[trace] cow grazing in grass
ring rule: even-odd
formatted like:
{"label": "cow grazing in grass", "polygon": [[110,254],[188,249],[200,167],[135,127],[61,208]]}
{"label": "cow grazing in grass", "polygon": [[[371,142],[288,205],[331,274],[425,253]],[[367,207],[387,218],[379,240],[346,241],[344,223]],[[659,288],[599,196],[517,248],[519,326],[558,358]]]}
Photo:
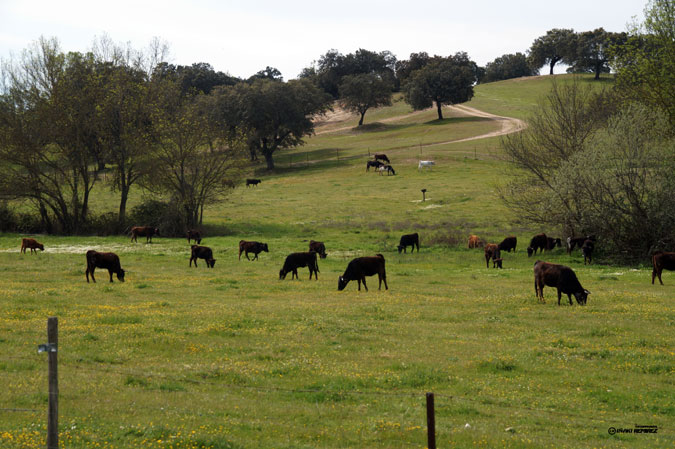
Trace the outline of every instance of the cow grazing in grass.
{"label": "cow grazing in grass", "polygon": [[562,246],[562,242],[560,238],[547,237],[547,245],[545,249],[548,250],[552,250],[556,247],[560,247]]}
{"label": "cow grazing in grass", "polygon": [[532,255],[537,253],[537,250],[543,251],[548,248],[548,240],[547,235],[543,233],[534,236],[531,240],[529,245],[527,249],[528,257],[531,257]]}
{"label": "cow grazing in grass", "polygon": [[325,243],[312,240],[310,240],[309,245],[309,251],[313,251],[319,254],[320,258],[325,259],[327,256],[326,249],[324,244]]}
{"label": "cow grazing in grass", "polygon": [[569,254],[577,247],[581,248],[586,240],[592,240],[595,244],[596,240],[596,235],[587,235],[589,236],[577,237],[569,237],[566,239],[567,243],[567,253]]}
{"label": "cow grazing in grass", "polygon": [[468,241],[468,248],[471,249],[482,247],[484,246],[484,243],[478,236],[474,235],[470,235]]}
{"label": "cow grazing in grass", "polygon": [[584,265],[589,264],[591,264],[592,259],[592,255],[594,248],[594,241],[590,239],[586,239],[581,248],[582,253],[584,257]]}
{"label": "cow grazing in grass", "polygon": [[114,253],[101,253],[90,249],[86,254],[87,267],[86,274],[87,282],[89,282],[89,275],[91,275],[91,280],[95,283],[94,273],[96,268],[108,269],[110,277],[110,282],[113,282],[113,273],[115,273],[119,281],[124,282],[125,272],[121,267],[119,257]]}
{"label": "cow grazing in grass", "polygon": [[246,180],[246,186],[249,187],[252,185],[253,186],[257,186],[262,181],[259,179],[254,179],[250,178]]}
{"label": "cow grazing in grass", "polygon": [[213,253],[211,248],[205,246],[193,245],[191,247],[191,256],[189,266],[192,266],[193,261],[196,268],[197,266],[197,259],[204,259],[208,268],[213,268],[216,261],[213,257]]}
{"label": "cow grazing in grass", "polygon": [[573,303],[570,295],[574,295],[579,305],[585,305],[590,292],[584,289],[578,280],[576,275],[572,269],[566,266],[539,261],[534,263],[534,275],[535,293],[540,302],[544,302],[543,290],[545,286],[553,287],[557,289],[558,299],[558,305],[560,305],[561,298],[561,294],[564,293],[568,295],[570,305],[574,304]]}
{"label": "cow grazing in grass", "polygon": [[26,249],[30,249],[31,254],[35,252],[36,253],[38,248],[39,249],[44,252],[44,245],[31,238],[22,238],[22,242],[20,252],[24,253],[25,254],[26,253]]}
{"label": "cow grazing in grass", "polygon": [[242,252],[245,253],[247,260],[251,260],[248,255],[253,252],[254,256],[253,260],[258,259],[258,254],[263,251],[268,253],[268,246],[266,243],[262,243],[254,241],[247,241],[241,240],[239,243],[239,259],[240,261]]}
{"label": "cow grazing in grass", "polygon": [[187,233],[187,239],[189,244],[190,244],[192,239],[193,240],[198,244],[201,244],[202,237],[200,231],[196,230],[188,230]]}
{"label": "cow grazing in grass", "polygon": [[135,226],[131,228],[130,236],[131,234],[131,241],[137,242],[137,237],[141,237],[146,236],[146,243],[152,242],[152,237],[155,235],[159,236],[159,229],[155,227],[145,226]]}
{"label": "cow grazing in grass", "polygon": [[511,250],[516,251],[517,242],[517,238],[515,236],[511,236],[506,238],[498,245],[500,251],[504,251],[511,252]]}
{"label": "cow grazing in grass", "polygon": [[397,247],[399,255],[402,252],[406,253],[407,246],[411,246],[411,254],[417,247],[417,251],[419,254],[419,237],[418,233],[412,233],[414,234],[409,234],[401,236],[399,243]]}
{"label": "cow grazing in grass", "polygon": [[485,245],[484,253],[485,251],[486,268],[489,268],[489,262],[491,258],[493,261],[493,268],[502,268],[502,262],[503,260],[500,255],[500,250],[498,245],[493,243]]}
{"label": "cow grazing in grass", "polygon": [[652,273],[652,284],[654,284],[655,277],[659,276],[658,277],[660,284],[664,285],[662,281],[661,276],[663,269],[669,270],[671,271],[675,270],[675,252],[664,252],[658,251],[653,254],[652,259],[653,270]]}
{"label": "cow grazing in grass", "polygon": [[317,261],[317,253],[313,251],[305,252],[292,253],[286,257],[284,264],[279,273],[279,279],[283,280],[289,272],[292,272],[292,278],[298,278],[297,268],[308,267],[310,275],[309,279],[312,280],[312,274],[314,274],[316,280],[318,280],[318,275],[319,269]]}
{"label": "cow grazing in grass", "polygon": [[374,160],[380,160],[385,162],[390,165],[390,161],[386,155],[387,154],[379,153],[375,153],[374,156]]}
{"label": "cow grazing in grass", "polygon": [[388,291],[388,287],[386,279],[385,260],[383,254],[378,254],[373,257],[362,257],[353,259],[348,265],[343,275],[339,277],[338,290],[342,291],[350,281],[358,280],[358,290],[360,291],[362,281],[367,292],[368,290],[366,283],[366,276],[372,276],[378,273],[379,283],[380,290],[383,281],[385,286]]}
{"label": "cow grazing in grass", "polygon": [[384,165],[383,163],[377,160],[369,160],[366,165],[366,169],[367,173],[369,171],[371,167],[377,170],[382,166]]}
{"label": "cow grazing in grass", "polygon": [[433,161],[419,161],[418,166],[418,171],[424,168],[429,168],[429,170],[433,170],[432,169],[435,164],[435,162]]}
{"label": "cow grazing in grass", "polygon": [[380,175],[383,175],[385,171],[389,177],[389,175],[396,175],[395,171],[391,165],[382,165],[376,169],[378,170],[378,171]]}

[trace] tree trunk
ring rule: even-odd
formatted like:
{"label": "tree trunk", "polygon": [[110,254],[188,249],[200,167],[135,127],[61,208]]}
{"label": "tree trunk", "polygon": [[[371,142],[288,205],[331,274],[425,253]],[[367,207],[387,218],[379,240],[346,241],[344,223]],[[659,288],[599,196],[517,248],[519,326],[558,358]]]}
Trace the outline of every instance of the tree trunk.
{"label": "tree trunk", "polygon": [[272,156],[272,152],[265,152],[264,154],[267,165],[268,170],[272,170],[275,168],[274,165],[274,161]]}
{"label": "tree trunk", "polygon": [[365,113],[367,112],[363,111],[365,112],[361,112],[360,121],[359,119],[358,126],[362,126],[364,119]]}
{"label": "tree trunk", "polygon": [[118,219],[118,223],[119,229],[123,229],[126,219],[126,206],[128,198],[129,188],[124,186],[121,190],[121,195],[119,208]]}
{"label": "tree trunk", "polygon": [[442,110],[442,106],[441,102],[437,101],[436,101],[438,117],[438,120],[443,120]]}

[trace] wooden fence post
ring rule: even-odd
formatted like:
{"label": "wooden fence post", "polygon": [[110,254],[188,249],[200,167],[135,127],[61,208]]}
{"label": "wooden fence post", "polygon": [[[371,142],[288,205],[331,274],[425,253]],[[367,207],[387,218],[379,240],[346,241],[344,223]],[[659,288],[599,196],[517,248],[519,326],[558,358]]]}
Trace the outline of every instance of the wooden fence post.
{"label": "wooden fence post", "polygon": [[428,449],[436,449],[435,430],[435,421],[434,398],[434,394],[429,391],[426,395],[427,422],[428,444]]}
{"label": "wooden fence post", "polygon": [[47,449],[58,449],[59,445],[58,436],[58,361],[57,357],[58,339],[58,317],[48,317],[47,332],[49,349],[48,352],[48,381],[49,385],[48,408],[47,446]]}

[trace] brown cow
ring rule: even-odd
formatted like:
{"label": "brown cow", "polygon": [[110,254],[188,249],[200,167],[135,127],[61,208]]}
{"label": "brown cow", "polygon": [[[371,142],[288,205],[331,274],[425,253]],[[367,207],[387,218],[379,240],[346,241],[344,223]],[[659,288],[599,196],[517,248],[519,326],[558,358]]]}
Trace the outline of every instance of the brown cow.
{"label": "brown cow", "polygon": [[196,245],[193,244],[191,247],[191,257],[189,263],[190,267],[194,261],[195,268],[197,265],[197,259],[199,258],[204,259],[208,268],[213,268],[216,261],[213,257],[212,249],[208,247]]}
{"label": "brown cow", "polygon": [[100,253],[90,249],[86,254],[87,265],[86,274],[87,282],[89,282],[89,275],[91,275],[92,280],[95,284],[94,272],[96,268],[103,268],[109,270],[110,282],[114,282],[112,276],[115,272],[119,281],[124,282],[125,271],[121,267],[119,257],[113,253]]}
{"label": "brown cow", "polygon": [[326,249],[324,244],[325,243],[312,240],[310,240],[309,245],[309,251],[313,251],[319,254],[322,259],[325,259],[327,256]]}
{"label": "brown cow", "polygon": [[674,271],[675,269],[675,252],[664,252],[658,251],[653,254],[652,259],[653,268],[652,277],[652,284],[654,284],[655,277],[658,276],[659,281],[661,285],[664,285],[662,281],[661,276],[663,269]]}
{"label": "brown cow", "polygon": [[199,230],[189,229],[191,230],[187,230],[187,238],[189,245],[191,242],[191,240],[195,240],[198,245],[201,244],[201,240],[202,240],[200,231]]}
{"label": "brown cow", "polygon": [[482,247],[484,246],[484,243],[478,236],[474,235],[470,235],[469,237],[468,244],[468,248],[472,249]]}
{"label": "brown cow", "polygon": [[573,305],[571,295],[574,295],[579,305],[585,305],[590,292],[584,289],[581,285],[572,269],[566,266],[539,261],[536,261],[534,265],[534,275],[535,293],[540,302],[544,303],[543,289],[545,286],[556,287],[558,295],[558,305],[560,305],[561,298],[561,294],[564,293],[568,295],[570,305]]}
{"label": "brown cow", "polygon": [[239,243],[239,260],[241,259],[241,255],[243,251],[247,259],[251,260],[248,255],[250,253],[254,253],[254,260],[258,259],[258,254],[263,251],[268,252],[268,246],[266,243],[262,243],[254,241],[247,241],[241,240]]}
{"label": "brown cow", "polygon": [[493,261],[493,268],[502,268],[502,260],[503,260],[500,256],[500,250],[498,245],[493,243],[485,245],[484,253],[485,251],[486,268],[489,268],[489,262],[491,258]]}
{"label": "brown cow", "polygon": [[145,226],[135,226],[131,228],[131,241],[137,242],[137,237],[139,236],[143,237],[144,235],[146,238],[146,243],[151,243],[153,235],[159,235],[159,229],[155,227]]}
{"label": "brown cow", "polygon": [[20,252],[26,253],[26,249],[29,248],[31,253],[37,252],[37,248],[44,252],[44,245],[31,238],[22,238],[22,243],[21,247]]}

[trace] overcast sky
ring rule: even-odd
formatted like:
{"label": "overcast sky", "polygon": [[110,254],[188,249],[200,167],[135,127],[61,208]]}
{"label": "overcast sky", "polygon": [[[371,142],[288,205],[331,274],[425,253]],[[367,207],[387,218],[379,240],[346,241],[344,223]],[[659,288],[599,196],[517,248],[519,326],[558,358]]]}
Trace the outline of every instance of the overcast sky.
{"label": "overcast sky", "polygon": [[646,0],[476,0],[472,1],[442,0],[344,0],[335,2],[295,0],[280,1],[262,0],[217,1],[212,0],[173,1],[119,0],[104,2],[94,0],[0,0],[0,58],[8,59],[12,53],[16,56],[41,36],[58,38],[63,51],[88,51],[95,38],[106,34],[116,43],[129,43],[136,49],[145,49],[154,37],[159,37],[170,45],[170,63],[185,65],[200,62],[210,63],[215,69],[245,78],[268,66],[277,67],[286,79],[292,79],[329,49],[336,49],[345,55],[361,48],[373,51],[389,50],[400,59],[407,59],[410,53],[421,51],[446,56],[463,50],[481,66],[506,53],[525,52],[535,39],[553,28],[572,28],[578,32],[602,27],[609,31],[625,31],[634,17],[641,21]]}

